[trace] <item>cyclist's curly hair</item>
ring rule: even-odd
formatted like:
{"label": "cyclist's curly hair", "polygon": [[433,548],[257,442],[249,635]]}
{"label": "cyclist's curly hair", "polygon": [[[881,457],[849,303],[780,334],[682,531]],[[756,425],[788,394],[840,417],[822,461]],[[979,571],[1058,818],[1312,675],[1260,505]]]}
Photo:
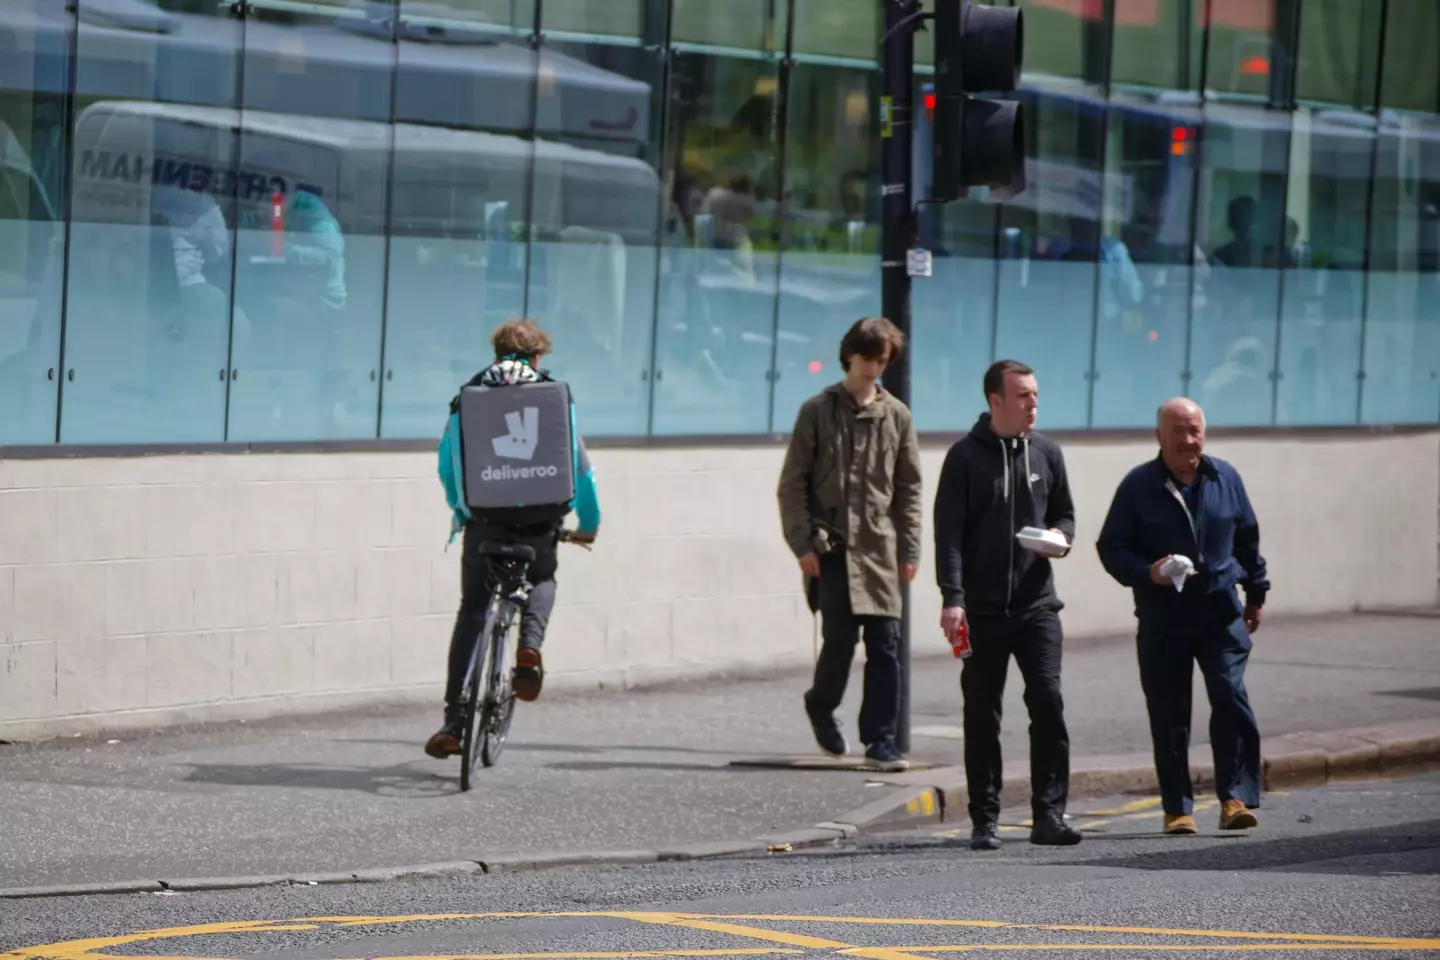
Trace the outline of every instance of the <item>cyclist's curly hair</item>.
{"label": "cyclist's curly hair", "polygon": [[522,319],[510,319],[498,327],[494,332],[491,339],[497,360],[515,356],[536,360],[552,351],[553,345],[552,338],[533,321]]}

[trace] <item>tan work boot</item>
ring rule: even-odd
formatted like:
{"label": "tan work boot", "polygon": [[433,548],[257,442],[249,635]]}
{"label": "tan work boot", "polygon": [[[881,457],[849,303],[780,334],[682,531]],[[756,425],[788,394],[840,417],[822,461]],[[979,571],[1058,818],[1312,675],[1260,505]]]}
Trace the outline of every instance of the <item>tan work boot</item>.
{"label": "tan work boot", "polygon": [[1198,828],[1193,816],[1186,814],[1166,814],[1164,821],[1164,833],[1168,835],[1192,835],[1198,833]]}
{"label": "tan work boot", "polygon": [[1239,799],[1230,799],[1223,803],[1220,815],[1219,826],[1220,830],[1240,830],[1253,828],[1258,826],[1258,818]]}

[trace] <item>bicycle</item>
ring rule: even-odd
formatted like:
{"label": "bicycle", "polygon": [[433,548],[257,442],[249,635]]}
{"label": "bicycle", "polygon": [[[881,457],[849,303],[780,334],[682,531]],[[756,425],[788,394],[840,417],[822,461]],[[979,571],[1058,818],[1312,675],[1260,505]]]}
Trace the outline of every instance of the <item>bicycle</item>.
{"label": "bicycle", "polygon": [[[512,682],[512,657],[516,644],[506,642],[512,631],[517,632],[532,589],[528,579],[529,566],[535,559],[535,549],[529,545],[486,540],[478,550],[492,568],[495,584],[491,596],[480,641],[471,657],[461,692],[462,722],[460,788],[469,791],[478,745],[478,758],[485,767],[494,766],[504,749],[516,699]],[[591,549],[589,541],[576,539],[573,531],[560,529],[557,539]]]}

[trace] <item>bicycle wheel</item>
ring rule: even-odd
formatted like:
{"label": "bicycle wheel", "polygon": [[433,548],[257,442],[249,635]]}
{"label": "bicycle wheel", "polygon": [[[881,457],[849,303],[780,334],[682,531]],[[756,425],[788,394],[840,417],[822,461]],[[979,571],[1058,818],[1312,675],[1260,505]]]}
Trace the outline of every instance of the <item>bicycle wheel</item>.
{"label": "bicycle wheel", "polygon": [[[480,752],[479,747],[483,739],[484,721],[483,717],[481,691],[487,688],[491,671],[489,665],[492,655],[493,645],[489,641],[491,632],[487,629],[481,633],[473,658],[466,689],[463,699],[465,711],[461,744],[461,762],[460,785],[462,793],[468,791],[471,785],[471,777]],[[487,627],[492,621],[487,617]]]}
{"label": "bicycle wheel", "polygon": [[512,673],[514,652],[518,642],[519,616],[515,606],[510,604],[502,617],[497,617],[493,633],[494,641],[490,646],[494,654],[490,666],[486,695],[479,725],[482,763],[487,767],[494,766],[503,751],[507,739],[515,702]]}

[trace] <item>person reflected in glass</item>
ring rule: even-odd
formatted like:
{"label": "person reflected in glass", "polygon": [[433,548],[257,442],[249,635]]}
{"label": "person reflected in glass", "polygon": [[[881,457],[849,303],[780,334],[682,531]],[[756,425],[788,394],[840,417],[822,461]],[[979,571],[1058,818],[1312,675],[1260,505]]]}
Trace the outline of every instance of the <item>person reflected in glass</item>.
{"label": "person reflected in glass", "polygon": [[1232,236],[1232,240],[1218,248],[1212,254],[1212,261],[1228,267],[1252,267],[1260,265],[1259,249],[1254,229],[1257,215],[1257,202],[1247,194],[1232,199],[1227,208],[1227,224]]}

